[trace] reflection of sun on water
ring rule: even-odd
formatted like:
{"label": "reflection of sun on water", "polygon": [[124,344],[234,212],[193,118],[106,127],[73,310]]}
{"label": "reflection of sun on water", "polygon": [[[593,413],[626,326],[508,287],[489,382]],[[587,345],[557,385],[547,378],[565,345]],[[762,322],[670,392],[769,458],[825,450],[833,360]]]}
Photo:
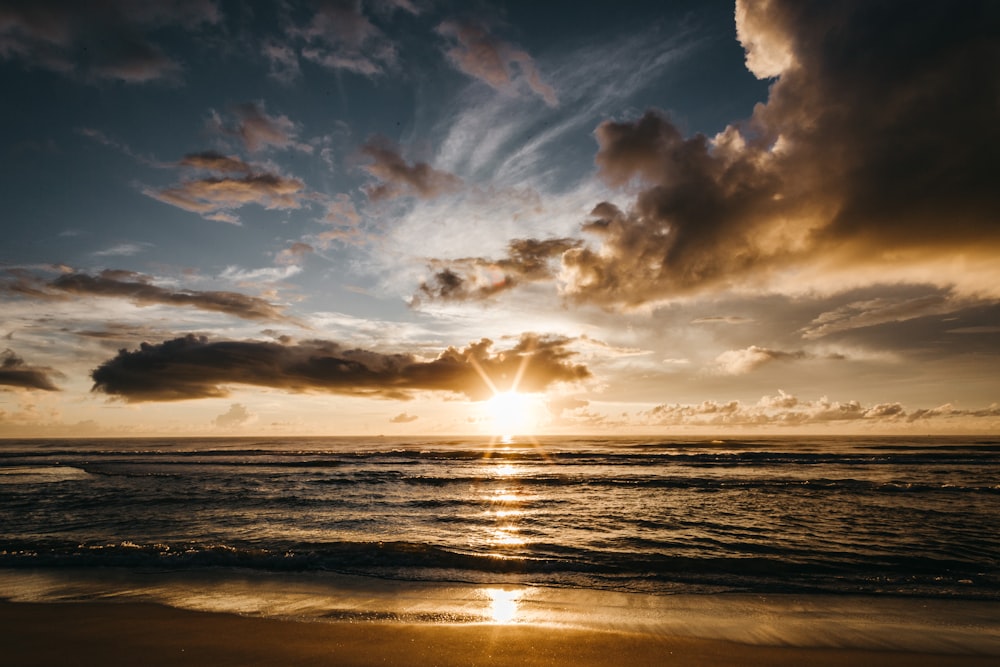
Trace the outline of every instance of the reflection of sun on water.
{"label": "reflection of sun on water", "polygon": [[506,590],[495,588],[489,588],[483,590],[489,600],[490,604],[489,614],[493,623],[507,624],[515,622],[518,612],[518,602],[522,595],[522,591],[514,590]]}

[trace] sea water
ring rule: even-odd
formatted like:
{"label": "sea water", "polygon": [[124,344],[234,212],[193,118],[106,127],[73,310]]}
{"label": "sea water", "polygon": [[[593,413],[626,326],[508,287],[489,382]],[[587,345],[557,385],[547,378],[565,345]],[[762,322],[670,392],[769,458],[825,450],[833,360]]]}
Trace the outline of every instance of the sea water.
{"label": "sea water", "polygon": [[528,438],[505,444],[489,438],[379,438],[12,440],[0,442],[0,572],[21,572],[182,573],[205,581],[225,573],[360,577],[381,581],[538,587],[649,594],[849,594],[915,599],[1000,601],[1000,440],[974,437],[786,438],[727,439]]}
{"label": "sea water", "polygon": [[1000,440],[964,438],[841,438],[667,439],[528,438],[506,444],[489,438],[417,438],[46,440],[0,442],[0,599],[21,602],[149,602],[189,609],[311,621],[450,623],[529,623],[706,638],[757,644],[867,648],[1000,656]]}

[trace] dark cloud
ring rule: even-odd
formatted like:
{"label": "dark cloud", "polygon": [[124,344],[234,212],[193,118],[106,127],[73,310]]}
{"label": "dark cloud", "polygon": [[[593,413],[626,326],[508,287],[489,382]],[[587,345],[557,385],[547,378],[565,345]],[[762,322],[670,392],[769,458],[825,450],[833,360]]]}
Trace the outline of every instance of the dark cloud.
{"label": "dark cloud", "polygon": [[159,2],[136,2],[128,0],[109,0],[97,3],[51,0],[13,0],[0,5],[0,58],[23,61],[28,67],[37,67],[92,81],[111,79],[134,83],[176,78],[181,70],[181,64],[169,56],[151,39],[151,33],[163,28],[181,28],[189,30],[219,23],[222,16],[214,0],[167,0]]}
{"label": "dark cloud", "polygon": [[450,347],[433,360],[422,360],[410,354],[389,354],[345,347],[335,342],[317,340],[289,343],[250,341],[214,341],[191,335],[157,344],[143,344],[136,351],[121,350],[117,356],[93,370],[94,389],[130,401],[164,401],[227,396],[227,385],[240,384],[276,388],[298,392],[309,391],[397,399],[408,399],[415,390],[459,392],[477,401],[491,397],[494,389],[505,392],[515,386],[525,392],[542,391],[552,383],[578,381],[590,376],[586,366],[573,364],[568,338],[545,338],[526,333],[512,349],[494,351],[492,341],[484,339],[463,349]]}
{"label": "dark cloud", "polygon": [[364,166],[365,171],[378,179],[380,183],[366,187],[365,191],[369,198],[375,201],[408,195],[429,199],[445,194],[456,192],[462,185],[462,180],[453,174],[436,169],[423,162],[408,163],[387,141],[377,138],[371,138],[360,149],[361,154],[374,161]]}
{"label": "dark cloud", "polygon": [[497,260],[482,258],[465,258],[435,261],[432,265],[434,275],[420,286],[420,293],[414,302],[424,297],[436,300],[464,300],[485,298],[509,289],[519,284],[553,278],[552,261],[568,250],[579,247],[582,241],[565,238],[541,239],[516,239],[509,242],[507,257]]}
{"label": "dark cloud", "polygon": [[67,272],[47,282],[20,271],[4,288],[8,291],[33,298],[58,299],[73,295],[112,297],[127,299],[138,305],[161,304],[223,313],[246,319],[279,321],[290,319],[283,313],[281,308],[262,299],[231,291],[203,291],[165,288],[153,284],[151,277],[135,272],[119,270],[105,270],[96,275],[77,272]]}
{"label": "dark cloud", "polygon": [[997,296],[998,274],[995,259],[1000,249],[1000,198],[992,175],[1000,158],[1000,89],[1000,4],[986,0],[952,3],[868,2],[805,3],[794,0],[737,3],[737,32],[748,53],[748,67],[760,77],[774,77],[766,103],[757,105],[747,122],[731,125],[715,136],[685,136],[670,118],[653,110],[634,120],[608,120],[596,128],[598,170],[603,181],[629,195],[628,206],[600,202],[583,228],[594,243],[569,249],[561,256],[563,292],[572,299],[626,308],[711,290],[769,291],[840,290],[876,283],[926,283]]}
{"label": "dark cloud", "polygon": [[51,368],[30,366],[10,349],[6,349],[0,355],[0,386],[13,387],[27,389],[36,389],[46,391],[59,391],[58,387],[53,383],[51,376],[59,374]]}
{"label": "dark cloud", "polygon": [[452,41],[445,53],[454,66],[461,71],[486,83],[495,89],[502,91],[512,91],[518,71],[530,89],[550,106],[557,106],[558,100],[555,90],[543,80],[532,57],[525,51],[492,36],[484,26],[469,22],[448,21],[438,25],[437,32]]}

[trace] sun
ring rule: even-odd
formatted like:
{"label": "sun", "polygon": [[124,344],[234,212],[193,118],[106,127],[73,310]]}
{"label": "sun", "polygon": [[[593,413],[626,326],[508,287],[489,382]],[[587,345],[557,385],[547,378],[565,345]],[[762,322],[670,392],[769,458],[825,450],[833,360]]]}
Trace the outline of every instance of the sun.
{"label": "sun", "polygon": [[492,420],[492,435],[500,437],[503,441],[508,442],[516,435],[532,435],[537,431],[540,415],[540,402],[537,396],[520,393],[516,391],[499,392],[486,402],[486,408]]}

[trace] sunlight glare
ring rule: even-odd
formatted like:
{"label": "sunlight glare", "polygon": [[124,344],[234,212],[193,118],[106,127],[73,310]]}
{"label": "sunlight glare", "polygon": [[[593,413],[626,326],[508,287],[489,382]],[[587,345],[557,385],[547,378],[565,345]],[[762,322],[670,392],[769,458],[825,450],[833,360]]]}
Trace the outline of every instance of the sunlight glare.
{"label": "sunlight glare", "polygon": [[508,624],[514,622],[518,612],[518,602],[522,595],[522,591],[514,590],[508,590],[489,588],[484,591],[490,602],[489,614],[493,623]]}
{"label": "sunlight glare", "polygon": [[514,391],[496,393],[487,403],[486,407],[492,420],[493,435],[500,437],[502,442],[509,444],[512,440],[513,436],[533,434],[537,429],[539,418],[539,399],[535,396]]}

